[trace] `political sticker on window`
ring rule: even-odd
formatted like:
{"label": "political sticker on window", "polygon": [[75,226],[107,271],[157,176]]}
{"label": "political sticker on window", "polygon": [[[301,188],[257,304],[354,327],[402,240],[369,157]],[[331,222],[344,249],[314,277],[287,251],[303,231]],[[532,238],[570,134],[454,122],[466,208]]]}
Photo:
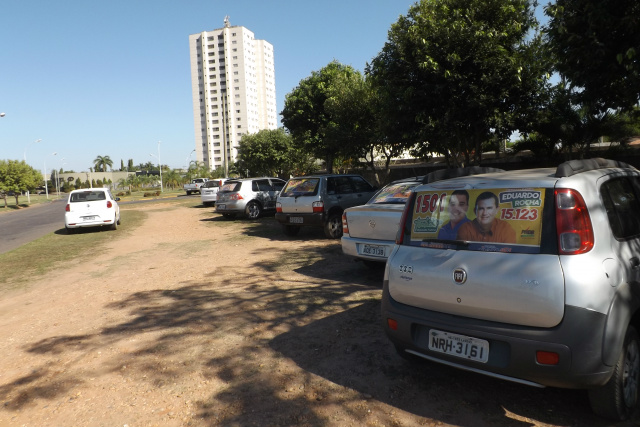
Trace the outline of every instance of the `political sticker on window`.
{"label": "political sticker on window", "polygon": [[470,249],[477,250],[511,252],[513,248],[518,247],[517,252],[538,252],[540,246],[545,192],[545,188],[524,188],[520,189],[509,189],[428,191],[418,192],[411,214],[411,244],[433,247],[446,247],[447,241],[463,241],[471,244]]}

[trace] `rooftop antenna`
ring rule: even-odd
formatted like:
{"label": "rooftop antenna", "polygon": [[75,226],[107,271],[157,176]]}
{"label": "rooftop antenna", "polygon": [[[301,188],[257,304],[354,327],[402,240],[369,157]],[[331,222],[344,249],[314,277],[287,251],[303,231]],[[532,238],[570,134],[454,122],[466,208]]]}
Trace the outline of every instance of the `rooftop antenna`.
{"label": "rooftop antenna", "polygon": [[229,28],[230,26],[230,22],[228,14],[226,17],[225,15],[224,22],[224,26],[225,28]]}

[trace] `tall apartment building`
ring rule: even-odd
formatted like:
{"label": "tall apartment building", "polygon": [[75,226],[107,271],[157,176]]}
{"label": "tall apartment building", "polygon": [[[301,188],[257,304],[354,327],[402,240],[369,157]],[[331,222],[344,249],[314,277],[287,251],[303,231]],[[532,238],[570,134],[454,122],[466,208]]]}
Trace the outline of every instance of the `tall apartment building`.
{"label": "tall apartment building", "polygon": [[189,35],[195,135],[195,149],[197,160],[204,163],[211,170],[222,166],[227,176],[230,163],[236,160],[238,145],[243,135],[257,132],[264,129],[277,129],[277,122],[274,57],[272,45],[265,40],[255,40],[254,33],[241,26],[230,26],[229,17],[225,17],[223,28]]}

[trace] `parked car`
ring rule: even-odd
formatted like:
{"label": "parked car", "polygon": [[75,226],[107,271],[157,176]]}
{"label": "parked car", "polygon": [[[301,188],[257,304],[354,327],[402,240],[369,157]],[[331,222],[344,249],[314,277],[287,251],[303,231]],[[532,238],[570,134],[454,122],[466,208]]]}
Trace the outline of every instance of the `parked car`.
{"label": "parked car", "polygon": [[206,182],[200,187],[201,199],[202,203],[206,206],[215,204],[217,200],[217,194],[219,190],[227,179],[223,178],[219,179],[213,179]]}
{"label": "parked car", "polygon": [[306,226],[323,227],[325,235],[329,238],[340,238],[342,234],[342,214],[345,209],[366,203],[377,189],[359,175],[337,175],[331,174],[299,177],[290,179],[278,197],[276,204],[276,220],[282,224],[284,233],[290,236],[297,235],[301,227]]}
{"label": "parked car", "polygon": [[187,195],[190,195],[191,193],[200,192],[200,190],[201,186],[205,184],[209,179],[207,178],[195,178],[197,179],[192,179],[190,183],[184,184],[183,188],[185,189]]}
{"label": "parked car", "polygon": [[115,231],[121,220],[118,202],[120,198],[114,198],[108,188],[93,188],[87,189],[72,190],[69,194],[65,210],[65,230],[70,234],[74,232],[76,228],[89,227],[108,227]]}
{"label": "parked car", "polygon": [[234,218],[239,214],[243,214],[250,219],[256,219],[266,212],[271,212],[275,210],[276,199],[277,195],[285,184],[284,180],[278,178],[266,177],[261,178],[251,178],[227,180],[219,190],[217,196],[216,211],[228,218]]}
{"label": "parked car", "polygon": [[[587,389],[591,407],[597,414],[615,419],[626,419],[637,406],[640,375],[640,292],[640,171],[624,163],[602,159],[573,160],[553,168],[512,171],[451,179],[415,187],[405,208],[394,247],[386,265],[383,284],[382,311],[385,332],[401,355],[419,357],[451,366],[527,385]],[[446,207],[446,203],[455,193],[468,199],[468,213],[454,235],[451,221],[454,216]],[[444,228],[451,234],[444,237],[439,235]]]}
{"label": "parked car", "polygon": [[356,258],[371,267],[377,267],[385,262],[394,244],[403,210],[411,190],[422,183],[428,183],[456,177],[503,171],[502,169],[475,166],[473,167],[437,170],[427,175],[403,179],[392,182],[376,193],[366,204],[346,209],[342,216],[343,234],[341,240],[342,249],[345,254]]}

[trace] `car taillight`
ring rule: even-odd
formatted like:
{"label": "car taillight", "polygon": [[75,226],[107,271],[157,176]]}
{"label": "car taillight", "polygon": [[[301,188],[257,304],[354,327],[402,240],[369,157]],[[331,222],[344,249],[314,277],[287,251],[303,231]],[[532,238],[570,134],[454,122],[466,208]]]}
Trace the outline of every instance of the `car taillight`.
{"label": "car taillight", "polygon": [[231,194],[229,198],[232,200],[242,200],[243,198],[240,194],[236,193],[232,194]]}
{"label": "car taillight", "polygon": [[107,208],[112,208],[113,206],[111,201],[107,201]]}
{"label": "car taillight", "polygon": [[347,216],[346,212],[343,212],[342,217],[343,235],[348,235],[349,233],[348,223],[347,220]]}
{"label": "car taillight", "polygon": [[410,193],[407,198],[407,199],[399,225],[396,236],[396,244],[401,245],[403,242],[404,236],[405,224],[409,215],[409,211],[413,205],[415,198],[415,194],[412,190]]}
{"label": "car taillight", "polygon": [[282,213],[282,206],[281,202],[277,202],[276,205],[276,212],[278,213]]}
{"label": "car taillight", "polygon": [[65,208],[66,213],[67,212],[70,212],[70,204],[67,204]]}
{"label": "car taillight", "polygon": [[587,207],[582,197],[577,191],[569,189],[560,189],[555,191],[556,213],[556,227],[560,254],[567,255],[582,254],[590,251],[594,245],[594,240],[593,229]]}
{"label": "car taillight", "polygon": [[324,212],[324,205],[322,201],[316,201],[312,203],[312,209],[313,213],[320,213]]}

